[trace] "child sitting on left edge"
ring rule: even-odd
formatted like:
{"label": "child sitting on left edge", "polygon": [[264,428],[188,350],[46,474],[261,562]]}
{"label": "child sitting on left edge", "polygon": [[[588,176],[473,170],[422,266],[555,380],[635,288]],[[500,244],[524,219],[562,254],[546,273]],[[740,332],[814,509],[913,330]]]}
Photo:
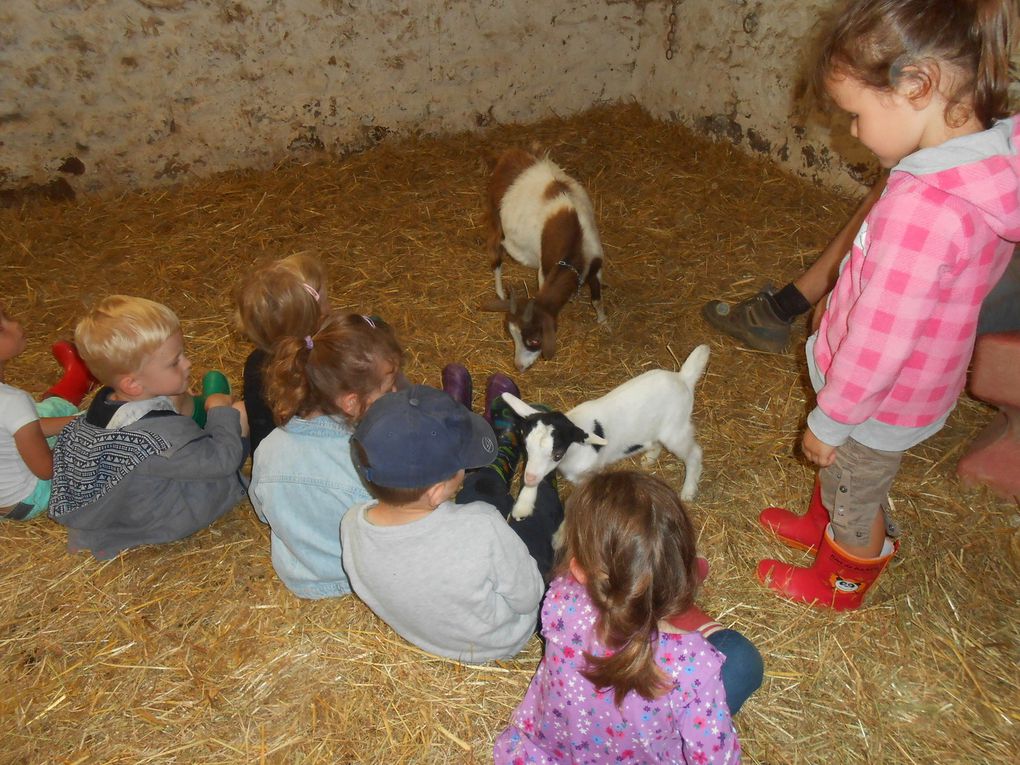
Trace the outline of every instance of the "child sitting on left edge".
{"label": "child sitting on left edge", "polygon": [[189,417],[178,414],[178,408],[191,399],[187,391],[191,364],[184,352],[183,337],[177,317],[165,306],[142,298],[114,295],[99,301],[78,324],[74,337],[81,356],[103,385],[86,413],[61,431],[56,443],[50,517],[68,528],[68,551],[89,549],[97,559],[110,559],[127,548],[181,539],[211,524],[244,498],[245,481],[239,470],[247,451],[243,440],[248,425],[227,394],[212,394],[203,402],[209,416],[204,430]]}
{"label": "child sitting on left edge", "polygon": [[78,407],[94,381],[73,345],[62,340],[52,345],[53,355],[64,368],[64,374],[59,382],[46,391],[43,400],[35,403],[26,392],[5,383],[5,364],[21,354],[25,347],[25,334],[20,324],[0,306],[0,520],[28,520],[45,512],[49,502],[53,469],[51,446],[54,436],[78,414]]}

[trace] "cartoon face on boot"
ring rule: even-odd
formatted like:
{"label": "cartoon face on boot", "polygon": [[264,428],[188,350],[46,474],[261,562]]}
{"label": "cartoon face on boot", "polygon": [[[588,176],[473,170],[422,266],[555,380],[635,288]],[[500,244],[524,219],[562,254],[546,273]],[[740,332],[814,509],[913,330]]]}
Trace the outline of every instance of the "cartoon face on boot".
{"label": "cartoon face on boot", "polygon": [[844,579],[837,574],[833,574],[830,584],[835,591],[839,593],[846,593],[846,594],[858,592],[862,587],[862,583]]}

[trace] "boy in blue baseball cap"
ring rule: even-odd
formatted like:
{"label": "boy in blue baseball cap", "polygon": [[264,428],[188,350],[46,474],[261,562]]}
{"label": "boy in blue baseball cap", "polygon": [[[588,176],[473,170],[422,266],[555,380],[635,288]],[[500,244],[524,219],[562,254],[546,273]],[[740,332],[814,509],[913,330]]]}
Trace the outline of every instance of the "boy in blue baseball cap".
{"label": "boy in blue baseball cap", "polygon": [[[374,501],[350,508],[341,524],[343,565],[355,593],[400,635],[427,652],[467,662],[481,662],[511,657],[522,649],[533,633],[553,556],[551,539],[562,520],[562,507],[552,483],[545,485],[533,516],[521,522],[506,522],[513,502],[508,490],[519,453],[513,427],[500,427],[499,437],[482,417],[469,411],[444,392],[418,384],[378,398],[358,425],[352,438],[355,462]],[[496,424],[512,422],[505,412],[493,411]],[[492,408],[504,406],[499,398]]]}

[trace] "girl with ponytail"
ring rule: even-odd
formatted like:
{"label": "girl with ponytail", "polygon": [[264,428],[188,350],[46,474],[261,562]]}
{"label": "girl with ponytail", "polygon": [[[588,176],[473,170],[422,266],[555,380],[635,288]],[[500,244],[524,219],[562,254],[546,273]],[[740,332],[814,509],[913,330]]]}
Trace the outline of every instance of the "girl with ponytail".
{"label": "girl with ponytail", "polygon": [[391,329],[382,320],[351,313],[328,313],[304,336],[285,335],[276,339],[265,367],[265,395],[275,421],[283,424],[268,434],[254,455],[249,496],[260,518],[271,525],[271,549],[273,566],[281,580],[298,597],[315,599],[349,594],[351,587],[341,567],[340,522],[349,507],[370,500],[351,461],[350,440],[353,425],[376,399],[396,389],[402,364],[402,352]]}
{"label": "girl with ponytail", "polygon": [[315,331],[329,307],[328,284],[324,268],[319,258],[303,253],[298,253],[278,260],[262,262],[245,275],[236,288],[236,321],[241,330],[256,346],[245,362],[243,377],[243,397],[250,428],[251,452],[255,452],[262,441],[276,426],[266,395],[264,378],[266,365],[276,342],[282,338],[303,338]]}
{"label": "girl with ponytail", "polygon": [[[732,698],[735,708],[762,682],[761,660],[756,650],[739,634],[708,621],[693,603],[705,566],[696,556],[694,529],[677,494],[663,481],[636,470],[598,473],[576,489],[567,502],[563,538],[563,563],[546,596],[541,617],[546,651],[524,699],[495,745],[496,764],[552,761],[595,763],[635,762],[738,763],[740,750],[721,673],[723,662],[745,675],[741,698]],[[727,656],[713,648],[713,637],[726,633],[737,636],[745,645]],[[674,624],[704,622],[703,628],[685,631]]]}
{"label": "girl with ponytail", "polygon": [[899,529],[890,515],[889,492],[905,452],[942,429],[964,387],[982,302],[1007,268],[1020,235],[1020,118],[1007,116],[1009,55],[1014,42],[1016,0],[850,0],[838,13],[825,34],[816,69],[816,84],[850,119],[850,132],[890,171],[886,189],[869,212],[841,266],[839,276],[825,303],[817,331],[807,340],[806,355],[817,402],[802,438],[803,454],[820,468],[807,513],[799,517],[782,508],[766,508],[759,522],[788,545],[816,553],[813,564],[805,568],[770,559],[761,561],[756,572],[760,581],[785,598],[834,610],[856,610],[898,549]]}

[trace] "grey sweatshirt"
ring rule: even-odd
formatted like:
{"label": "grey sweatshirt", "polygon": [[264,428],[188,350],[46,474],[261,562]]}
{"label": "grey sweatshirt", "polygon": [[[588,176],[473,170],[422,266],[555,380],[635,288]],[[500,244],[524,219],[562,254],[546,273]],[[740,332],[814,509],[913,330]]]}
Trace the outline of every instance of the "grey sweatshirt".
{"label": "grey sweatshirt", "polygon": [[428,652],[453,659],[478,663],[513,656],[522,649],[534,631],[545,584],[527,548],[494,507],[482,501],[461,505],[448,501],[420,520],[397,526],[375,526],[364,515],[374,502],[351,507],[341,522],[343,565],[355,593],[402,637]]}

